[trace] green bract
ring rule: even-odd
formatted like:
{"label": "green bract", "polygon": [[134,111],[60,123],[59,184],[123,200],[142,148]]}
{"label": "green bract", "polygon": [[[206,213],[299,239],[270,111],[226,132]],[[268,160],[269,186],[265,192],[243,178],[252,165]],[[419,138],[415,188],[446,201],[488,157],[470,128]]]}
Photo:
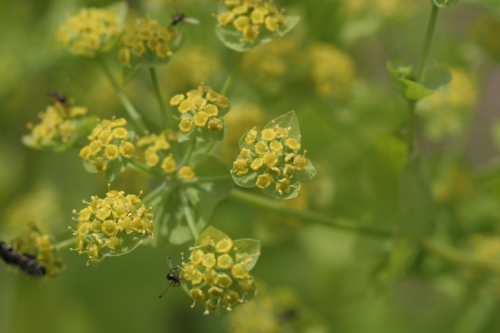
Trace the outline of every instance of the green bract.
{"label": "green bract", "polygon": [[288,199],[295,198],[300,190],[300,183],[310,180],[315,175],[316,171],[311,162],[305,156],[305,150],[301,149],[301,137],[298,122],[294,110],[275,119],[267,124],[260,133],[255,128],[245,133],[241,139],[239,146],[241,151],[233,165],[231,173],[236,184],[243,187],[259,187],[267,195],[275,198]]}
{"label": "green bract", "polygon": [[447,84],[451,81],[451,74],[447,68],[439,65],[430,67],[426,69],[425,75],[422,83],[416,82],[417,78],[413,66],[397,59],[391,60],[387,63],[387,68],[391,75],[402,97],[406,99],[406,100],[417,101],[432,94],[434,91]]}

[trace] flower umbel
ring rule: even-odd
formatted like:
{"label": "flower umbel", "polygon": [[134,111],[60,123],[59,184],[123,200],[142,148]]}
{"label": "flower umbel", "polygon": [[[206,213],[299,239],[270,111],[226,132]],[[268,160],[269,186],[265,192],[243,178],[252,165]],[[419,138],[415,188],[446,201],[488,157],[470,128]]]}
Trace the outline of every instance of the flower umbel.
{"label": "flower umbel", "polygon": [[206,315],[210,312],[218,313],[222,306],[230,312],[234,306],[245,303],[249,300],[256,291],[256,287],[253,277],[248,273],[260,254],[260,242],[251,240],[245,240],[252,243],[252,253],[240,252],[234,242],[226,235],[214,228],[208,227],[200,236],[195,246],[190,248],[189,262],[183,262],[183,270],[182,277],[191,297],[196,301],[204,302]]}
{"label": "flower umbel", "polygon": [[140,57],[146,55],[153,57],[164,59],[170,57],[172,54],[168,43],[177,33],[177,31],[171,27],[163,26],[156,20],[151,19],[147,16],[144,18],[138,19],[133,27],[128,27],[120,42],[121,48],[118,55],[120,62],[125,66],[130,66],[131,56]]}
{"label": "flower umbel", "polygon": [[115,160],[123,158],[128,159],[134,157],[135,151],[135,145],[127,140],[134,133],[130,133],[124,127],[126,124],[126,120],[120,117],[119,119],[103,120],[94,128],[88,138],[91,142],[80,150],[80,157],[90,162],[96,172],[106,172],[108,168],[109,163]]}
{"label": "flower umbel", "polygon": [[46,147],[51,147],[67,143],[71,139],[77,134],[76,132],[83,118],[87,112],[87,107],[65,105],[55,100],[53,104],[48,106],[45,112],[38,113],[41,122],[35,125],[28,123],[28,127],[31,131],[30,135],[25,138],[25,143],[31,147],[40,149]]}
{"label": "flower umbel", "polygon": [[84,202],[89,205],[78,212],[74,209],[73,213],[79,216],[73,219],[78,221],[76,228],[73,232],[74,235],[78,236],[75,250],[81,253],[87,252],[89,259],[87,265],[106,256],[119,255],[130,251],[141,243],[141,241],[149,236],[153,237],[153,214],[150,212],[152,208],[148,208],[142,203],[138,195],[126,195],[122,192],[111,190],[106,194],[106,198],[101,199],[96,196],[91,197],[91,202]]}
{"label": "flower umbel", "polygon": [[235,29],[241,33],[241,41],[252,42],[256,40],[260,33],[267,32],[272,32],[279,31],[286,23],[286,19],[282,14],[285,9],[279,9],[274,5],[272,0],[263,0],[259,1],[249,0],[225,0],[224,3],[230,10],[217,15],[219,25],[224,26],[233,25]]}
{"label": "flower umbel", "polygon": [[77,13],[66,20],[60,27],[57,33],[57,39],[60,45],[65,48],[70,52],[78,56],[95,57],[97,52],[108,50],[117,39],[122,30],[120,23],[120,16],[109,8],[83,8]]}
{"label": "flower umbel", "polygon": [[[212,88],[205,85],[201,85],[195,90],[188,91],[186,95],[182,94],[173,96],[170,101],[170,105],[174,106],[178,106],[178,110],[181,114],[181,121],[179,125],[180,131],[187,134],[197,129],[207,129],[211,132],[221,132],[224,128],[224,124],[221,118],[221,110],[230,108],[227,97],[216,93]],[[223,112],[226,113],[228,109]]]}

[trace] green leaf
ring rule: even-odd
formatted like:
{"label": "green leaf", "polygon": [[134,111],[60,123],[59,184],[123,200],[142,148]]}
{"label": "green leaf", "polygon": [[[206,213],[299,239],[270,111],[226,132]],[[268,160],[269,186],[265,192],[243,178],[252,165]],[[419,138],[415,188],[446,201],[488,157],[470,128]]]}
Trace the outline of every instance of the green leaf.
{"label": "green leaf", "polygon": [[299,171],[295,170],[294,177],[291,178],[293,179],[295,178],[301,183],[308,181],[313,178],[316,174],[316,170],[314,166],[312,164],[310,160],[309,159],[305,170],[301,171]]}
{"label": "green leaf", "polygon": [[431,3],[436,6],[440,8],[444,8],[452,6],[458,3],[458,0],[431,0]]}
{"label": "green leaf", "polygon": [[407,63],[398,59],[394,59],[387,62],[387,68],[401,96],[406,99],[406,94],[407,86],[400,79],[405,78],[415,79],[414,68],[413,70],[413,65]]}
{"label": "green leaf", "polygon": [[[120,243],[116,246],[114,250],[104,245],[99,252],[101,254],[97,260],[90,263],[94,266],[98,266],[107,257],[120,256],[128,253],[132,251],[140,245],[144,240],[148,238],[148,235],[139,234],[134,232],[129,234],[123,232],[117,237],[120,239]],[[103,233],[99,232],[96,234],[102,239],[109,237]],[[86,235],[84,239],[88,242],[92,242],[92,239],[90,235]]]}
{"label": "green leaf", "polygon": [[[301,142],[300,131],[298,120],[294,111],[293,110],[283,115],[278,117],[266,124],[266,125],[262,130],[266,129],[271,128],[276,125],[278,125],[283,128],[291,128],[288,134],[288,138],[296,139],[299,143]],[[257,137],[257,141],[261,140],[261,131]]]}
{"label": "green leaf", "polygon": [[178,225],[172,229],[169,236],[169,241],[173,244],[182,244],[192,239],[192,235],[189,227],[184,225]]}
{"label": "green leaf", "polygon": [[228,235],[217,229],[211,226],[208,226],[200,235],[195,244],[195,247],[200,245],[202,240],[206,238],[207,237],[213,237],[214,243],[216,243],[223,239],[232,239]]}
{"label": "green leaf", "polygon": [[411,240],[419,240],[430,232],[433,220],[433,204],[432,195],[429,178],[427,174],[421,159],[417,158],[410,161],[403,167],[399,184],[398,234],[406,237]]}
{"label": "green leaf", "polygon": [[263,192],[263,193],[271,197],[279,199],[292,199],[297,197],[300,191],[301,185],[300,187],[300,182],[296,181],[297,182],[293,182],[291,179],[290,186],[292,186],[289,191],[282,194],[276,191],[276,186],[274,182],[265,188],[260,190]]}
{"label": "green leaf", "polygon": [[96,173],[96,168],[92,163],[92,161],[83,159],[83,165],[85,170],[90,173]]}
{"label": "green leaf", "polygon": [[249,239],[238,239],[233,242],[233,246],[237,248],[239,253],[243,253],[245,252],[249,254],[252,260],[251,262],[245,265],[246,271],[251,271],[256,264],[260,255],[261,245],[259,240]]}
{"label": "green leaf", "polygon": [[271,32],[266,30],[263,25],[257,39],[252,42],[248,42],[242,41],[242,33],[235,29],[232,24],[225,26],[217,25],[215,31],[217,36],[225,46],[238,52],[244,52],[262,43],[268,43],[274,38],[283,36],[294,28],[300,20],[300,16],[285,16],[286,22],[280,31]]}
{"label": "green leaf", "polygon": [[403,78],[399,79],[406,85],[406,88],[404,96],[406,99],[416,101],[432,94],[433,92],[434,91],[428,89],[424,86],[414,81],[407,79]]}
{"label": "green leaf", "polygon": [[127,168],[128,160],[125,158],[121,156],[120,155],[117,159],[108,163],[108,168],[105,173],[104,176],[107,182],[113,182],[116,178],[118,176]]}
{"label": "green leaf", "polygon": [[447,67],[439,65],[431,67],[426,69],[424,78],[423,83],[424,86],[431,90],[437,90],[443,86],[447,85],[451,81],[452,77],[450,72]]}

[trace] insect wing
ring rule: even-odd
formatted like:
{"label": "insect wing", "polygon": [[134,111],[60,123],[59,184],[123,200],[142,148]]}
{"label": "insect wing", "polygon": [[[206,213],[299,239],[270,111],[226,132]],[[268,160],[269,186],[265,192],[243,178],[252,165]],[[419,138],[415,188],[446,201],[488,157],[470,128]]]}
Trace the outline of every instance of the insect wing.
{"label": "insect wing", "polygon": [[158,297],[159,298],[163,297],[163,296],[170,287],[174,282],[174,281],[171,282],[166,284],[161,288],[159,292]]}
{"label": "insect wing", "polygon": [[167,265],[171,271],[174,268],[172,262],[171,257],[167,255],[166,257]]}
{"label": "insect wing", "polygon": [[189,17],[185,17],[184,19],[183,17],[183,22],[185,22],[189,24],[196,25],[200,24],[200,21],[198,19]]}

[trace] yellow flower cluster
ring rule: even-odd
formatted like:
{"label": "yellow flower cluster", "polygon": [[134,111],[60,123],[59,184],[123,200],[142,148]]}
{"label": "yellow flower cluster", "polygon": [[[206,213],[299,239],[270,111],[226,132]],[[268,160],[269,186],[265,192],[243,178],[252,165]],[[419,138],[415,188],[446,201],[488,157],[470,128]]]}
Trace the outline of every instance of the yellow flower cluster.
{"label": "yellow flower cluster", "polygon": [[54,277],[62,271],[65,267],[62,262],[62,259],[56,255],[56,251],[53,239],[47,234],[43,234],[36,228],[34,228],[25,236],[14,240],[14,247],[19,253],[33,255],[33,259],[41,265],[49,276]]}
{"label": "yellow flower cluster", "polygon": [[159,22],[146,17],[147,18],[138,19],[133,27],[127,29],[120,42],[121,48],[118,55],[120,62],[125,66],[130,66],[131,53],[139,58],[148,50],[156,55],[156,57],[163,59],[169,57],[172,53],[168,44],[168,43],[176,33],[176,30],[166,26],[161,26]]}
{"label": "yellow flower cluster", "polygon": [[41,123],[34,125],[29,122],[27,127],[31,130],[31,144],[35,147],[40,147],[54,142],[65,143],[75,132],[77,128],[76,124],[74,120],[86,114],[87,112],[87,108],[79,106],[71,106],[67,107],[55,100],[53,104],[48,106],[45,112],[40,112]]}
{"label": "yellow flower cluster", "polygon": [[500,263],[500,237],[496,236],[476,236],[472,239],[473,251],[473,255],[476,260],[482,263],[489,264],[496,264]]}
{"label": "yellow flower cluster", "polygon": [[99,51],[108,48],[113,41],[118,37],[122,30],[120,26],[120,19],[119,15],[109,8],[104,9],[92,8],[84,8],[66,20],[60,27],[57,33],[57,40],[62,46],[75,55],[93,57]]}
{"label": "yellow flower cluster", "polygon": [[[156,166],[160,160],[160,158],[157,153],[158,151],[162,151],[170,149],[170,145],[167,139],[167,131],[163,131],[160,135],[151,134],[138,139],[137,144],[138,147],[147,147],[144,152],[145,164],[150,167]],[[175,161],[174,161],[172,170],[164,170],[167,172],[173,172],[175,169]]]}
{"label": "yellow flower cluster", "polygon": [[245,266],[253,261],[247,252],[240,253],[236,247],[233,247],[233,242],[230,238],[225,238],[215,243],[212,237],[208,236],[202,240],[200,246],[190,248],[191,252],[188,263],[183,262],[183,272],[181,277],[188,281],[190,295],[195,301],[200,301],[204,303],[206,309],[205,314],[211,312],[218,313],[222,303],[226,308],[226,310],[231,311],[231,307],[245,302],[244,298],[245,294],[254,291],[254,285],[253,278],[248,272]]}
{"label": "yellow flower cluster", "polygon": [[260,134],[261,141],[256,142],[259,134],[255,128],[249,131],[246,136],[245,141],[250,148],[241,148],[240,157],[233,164],[233,168],[230,173],[235,173],[239,176],[247,174],[250,169],[259,173],[255,186],[263,189],[275,182],[276,186],[275,190],[281,195],[288,192],[293,185],[290,185],[290,180],[294,175],[295,170],[302,171],[306,169],[308,161],[305,157],[305,150],[303,155],[297,154],[301,148],[301,144],[294,138],[289,138],[289,133],[292,128],[284,128],[277,125],[263,130]]}
{"label": "yellow flower cluster", "polygon": [[194,126],[200,127],[201,128],[206,127],[210,130],[215,131],[219,131],[223,130],[223,123],[219,116],[219,111],[222,109],[229,108],[229,105],[227,97],[219,94],[212,90],[212,88],[205,85],[201,85],[195,90],[187,91],[186,95],[182,94],[175,95],[170,101],[170,105],[174,106],[178,106],[178,111],[182,114],[179,128],[182,132],[187,133],[193,130]]}
{"label": "yellow flower cluster", "polygon": [[[233,23],[235,29],[241,33],[242,37],[241,41],[250,42],[255,41],[262,30],[272,32],[279,31],[282,26],[286,24],[286,20],[282,13],[284,10],[279,10],[272,2],[272,0],[224,0],[225,5],[232,9],[217,16],[218,23],[222,26],[226,26],[231,23]],[[264,28],[260,29],[262,25]]]}
{"label": "yellow flower cluster", "polygon": [[135,146],[133,143],[123,140],[127,137],[128,132],[124,127],[126,124],[126,120],[120,117],[119,119],[103,120],[96,126],[88,137],[89,140],[91,140],[90,144],[82,148],[79,156],[86,160],[90,160],[95,169],[96,172],[104,172],[107,170],[109,162],[117,159],[120,155],[127,159],[133,158],[135,151]]}
{"label": "yellow flower cluster", "polygon": [[310,68],[310,75],[314,85],[316,93],[322,97],[332,97],[343,100],[348,99],[355,77],[355,64],[349,55],[328,44],[320,43],[314,43],[308,48],[307,55]]}
{"label": "yellow flower cluster", "polygon": [[101,199],[96,196],[91,196],[92,202],[84,202],[89,206],[77,212],[75,209],[73,213],[79,216],[73,219],[78,221],[76,228],[72,233],[78,237],[76,243],[76,250],[80,254],[86,252],[90,261],[97,261],[104,246],[112,250],[124,240],[122,238],[124,233],[129,234],[134,233],[142,235],[149,235],[153,239],[153,214],[150,213],[151,207],[149,209],[143,204],[141,204],[141,199],[135,195],[126,195],[122,192],[111,190],[106,194],[106,198]]}

